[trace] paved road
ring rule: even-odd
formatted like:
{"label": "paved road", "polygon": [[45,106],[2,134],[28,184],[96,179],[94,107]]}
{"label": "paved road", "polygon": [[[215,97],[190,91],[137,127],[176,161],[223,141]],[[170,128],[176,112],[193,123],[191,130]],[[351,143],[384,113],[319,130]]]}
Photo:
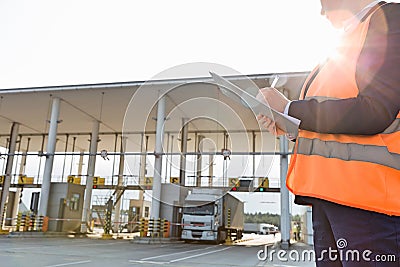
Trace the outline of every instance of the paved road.
{"label": "paved road", "polygon": [[[97,267],[110,266],[114,267],[125,266],[154,266],[167,265],[172,267],[181,266],[192,266],[196,267],[209,266],[280,266],[288,267],[293,266],[315,266],[313,262],[304,262],[280,261],[275,257],[273,263],[269,260],[258,260],[257,252],[265,246],[249,246],[245,245],[237,246],[231,246],[193,243],[189,244],[182,243],[164,244],[134,244],[127,240],[97,240],[86,238],[77,239],[57,238],[6,238],[0,237],[0,267],[9,267],[25,266],[34,267],[59,267],[63,266],[80,267]],[[301,250],[308,247],[300,248],[297,245],[296,250]]]}

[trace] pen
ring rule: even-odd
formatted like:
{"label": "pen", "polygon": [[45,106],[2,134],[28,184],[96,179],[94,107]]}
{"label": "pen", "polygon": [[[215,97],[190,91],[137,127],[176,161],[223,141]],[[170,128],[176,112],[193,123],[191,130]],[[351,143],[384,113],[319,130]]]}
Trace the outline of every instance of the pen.
{"label": "pen", "polygon": [[274,88],[276,85],[279,79],[279,76],[277,75],[275,75],[273,82],[272,82],[270,87]]}

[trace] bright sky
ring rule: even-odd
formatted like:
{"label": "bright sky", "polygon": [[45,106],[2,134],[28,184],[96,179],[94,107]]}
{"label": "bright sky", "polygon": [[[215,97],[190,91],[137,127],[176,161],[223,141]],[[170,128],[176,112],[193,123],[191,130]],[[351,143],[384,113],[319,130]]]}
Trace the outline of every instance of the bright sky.
{"label": "bright sky", "polygon": [[[169,68],[186,63],[199,62],[209,62],[221,64],[245,74],[268,73],[311,70],[332,48],[335,43],[335,33],[327,20],[320,15],[320,0],[257,0],[251,1],[205,0],[201,1],[155,0],[138,1],[128,0],[67,0],[1,0],[0,5],[0,88],[31,87],[40,86],[131,81],[146,80]],[[241,196],[246,202],[246,211],[251,212],[260,211],[279,212],[279,194],[255,194],[251,196]],[[25,202],[29,204],[28,194],[24,194]]]}
{"label": "bright sky", "polygon": [[[0,0],[0,88],[8,88],[146,80],[169,68],[186,63],[199,62],[210,62],[225,65],[245,74],[269,73],[310,70],[332,50],[337,38],[337,34],[326,19],[320,15],[320,0],[257,0],[247,1],[217,0],[189,1],[167,0],[148,0],[144,1],[124,0],[105,1],[101,0]],[[279,212],[278,194],[265,194],[243,199],[246,203],[246,212],[262,211]]]}
{"label": "bright sky", "polygon": [[191,62],[211,62],[225,65],[245,74],[267,73],[311,70],[330,50],[334,41],[334,32],[327,20],[320,15],[320,0],[265,0],[243,1],[221,0],[216,1],[206,0],[202,1],[154,0],[141,1],[125,0],[106,1],[102,0],[36,0],[1,0],[0,5],[0,88],[24,87],[145,80],[170,67]]}

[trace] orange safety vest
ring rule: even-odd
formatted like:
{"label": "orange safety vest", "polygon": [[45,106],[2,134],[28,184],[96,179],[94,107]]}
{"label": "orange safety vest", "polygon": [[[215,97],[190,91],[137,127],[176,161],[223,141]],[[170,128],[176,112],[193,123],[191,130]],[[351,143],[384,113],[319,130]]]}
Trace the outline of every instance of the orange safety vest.
{"label": "orange safety vest", "polygon": [[[400,112],[395,121],[382,134],[368,135],[324,134],[304,130],[300,130],[296,142],[294,153],[291,159],[286,183],[289,190],[296,195],[313,197],[344,205],[391,215],[400,215]],[[322,68],[314,70],[306,81],[301,93],[302,97],[307,87],[306,99],[316,98],[319,102],[328,99],[343,99],[356,97],[359,92],[355,77],[357,61],[363,47],[368,30],[372,13],[355,28],[343,37],[343,42],[351,45],[342,47],[339,56],[328,60]],[[318,114],[309,114],[315,116]]]}

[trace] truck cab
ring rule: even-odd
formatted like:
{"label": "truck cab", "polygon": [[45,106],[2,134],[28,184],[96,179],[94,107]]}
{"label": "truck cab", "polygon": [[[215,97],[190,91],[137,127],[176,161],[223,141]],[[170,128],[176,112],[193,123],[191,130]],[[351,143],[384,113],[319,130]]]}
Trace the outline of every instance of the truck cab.
{"label": "truck cab", "polygon": [[[192,240],[211,241],[217,243],[223,242],[227,236],[227,230],[231,227],[234,232],[239,224],[240,238],[243,227],[243,203],[239,200],[228,194],[223,194],[222,190],[216,189],[193,189],[191,193],[186,198],[184,203],[182,219],[182,230],[181,239],[187,241]],[[231,219],[227,220],[228,212]]]}
{"label": "truck cab", "polygon": [[181,238],[184,240],[205,240],[214,241],[218,239],[218,229],[221,215],[220,211],[221,201],[218,200],[215,195],[200,194],[196,193],[192,193],[185,199],[185,203],[183,208],[182,225],[182,233]]}

